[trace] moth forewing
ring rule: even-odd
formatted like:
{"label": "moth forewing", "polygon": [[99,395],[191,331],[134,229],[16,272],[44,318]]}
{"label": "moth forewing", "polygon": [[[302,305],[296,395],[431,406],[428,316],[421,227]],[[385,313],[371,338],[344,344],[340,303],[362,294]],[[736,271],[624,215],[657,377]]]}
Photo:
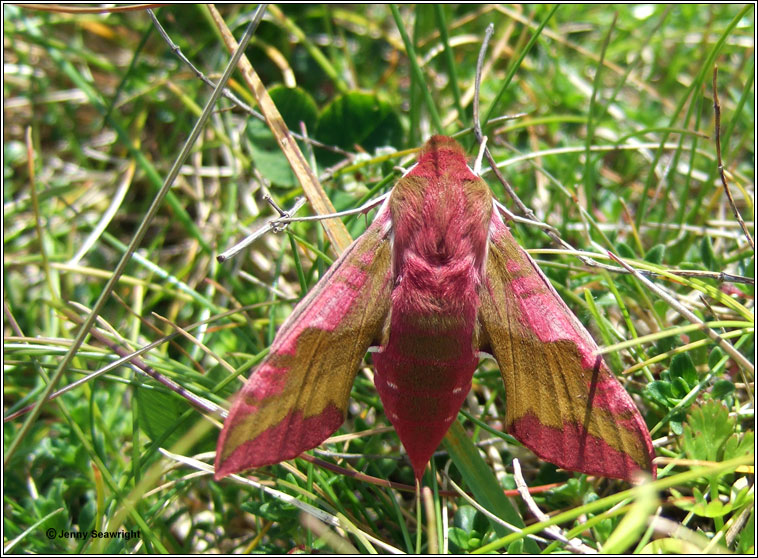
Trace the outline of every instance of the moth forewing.
{"label": "moth forewing", "polygon": [[498,362],[506,387],[506,430],[539,456],[565,469],[632,481],[638,471],[647,471],[655,476],[652,441],[644,421],[630,397],[601,358],[594,340],[562,300],[538,266],[518,244],[498,215],[493,215],[490,231],[490,250],[487,263],[487,285],[481,296],[480,321],[489,350]]}
{"label": "moth forewing", "polygon": [[252,374],[236,398],[218,441],[215,477],[219,478],[249,468],[273,464],[293,457],[320,444],[343,423],[355,374],[369,346],[378,342],[386,319],[390,294],[388,223],[389,215],[387,209],[380,211],[372,224],[345,252],[293,311],[279,330],[268,355]]}

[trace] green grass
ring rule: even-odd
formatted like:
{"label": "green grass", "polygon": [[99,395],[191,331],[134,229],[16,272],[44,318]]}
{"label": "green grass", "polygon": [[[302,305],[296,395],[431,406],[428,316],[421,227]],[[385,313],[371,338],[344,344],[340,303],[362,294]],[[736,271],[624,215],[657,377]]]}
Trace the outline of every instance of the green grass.
{"label": "green grass", "polygon": [[[310,137],[359,157],[340,167],[344,154],[300,144],[336,210],[351,209],[387,190],[398,176],[392,168],[413,160],[379,148],[416,148],[433,133],[455,134],[475,156],[471,101],[477,57],[488,24],[494,24],[481,87],[482,116],[526,115],[486,126],[490,150],[521,200],[573,247],[608,265],[607,250],[631,261],[720,336],[720,344],[637,277],[586,267],[574,254],[557,248],[539,227],[514,224],[515,236],[533,256],[602,347],[612,346],[605,359],[633,396],[652,433],[661,462],[654,489],[558,471],[499,433],[504,415],[504,384],[491,361],[482,362],[458,423],[426,474],[421,516],[413,494],[366,481],[412,484],[413,475],[396,435],[385,418],[367,366],[356,379],[348,418],[333,440],[313,455],[343,470],[300,459],[250,472],[251,485],[202,474],[211,463],[221,419],[139,371],[152,370],[199,397],[222,407],[265,353],[281,321],[336,257],[320,224],[296,223],[287,234],[268,234],[233,260],[218,265],[214,257],[275,213],[261,198],[265,187],[283,208],[303,193],[267,127],[221,98],[154,219],[145,217],[212,91],[174,56],[144,11],[104,14],[38,12],[4,5],[4,414],[38,403],[140,226],[147,232],[106,298],[95,325],[58,380],[56,390],[101,372],[38,409],[4,423],[4,549],[10,553],[125,552],[142,553],[336,551],[563,552],[567,544],[551,539],[518,496],[505,500],[500,489],[515,489],[512,459],[517,456],[529,487],[557,483],[533,498],[565,537],[608,552],[754,551],[752,467],[754,424],[754,254],[728,202],[719,177],[714,135],[713,70],[718,65],[722,155],[731,193],[751,235],[754,231],[754,12],[752,6],[559,6],[483,6],[289,5],[270,8],[245,52],[293,132],[303,120]],[[230,55],[204,6],[161,7],[155,15],[184,54],[213,82],[222,74]],[[221,12],[238,40],[255,9],[223,5]],[[128,539],[62,538],[60,533],[140,532]],[[239,99],[255,104],[239,71],[228,84]],[[515,207],[491,172],[484,176],[501,202]],[[344,220],[353,238],[366,228],[366,218]],[[127,365],[112,363],[151,343],[156,345]],[[515,533],[476,507],[527,529]],[[474,496],[474,503],[455,493],[453,483]]]}

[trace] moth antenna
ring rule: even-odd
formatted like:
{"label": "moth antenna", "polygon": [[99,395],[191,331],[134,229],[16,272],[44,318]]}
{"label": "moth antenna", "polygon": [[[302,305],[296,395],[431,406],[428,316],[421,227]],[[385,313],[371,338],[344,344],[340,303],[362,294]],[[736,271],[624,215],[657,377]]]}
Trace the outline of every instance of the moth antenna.
{"label": "moth antenna", "polygon": [[555,231],[554,227],[546,223],[521,217],[513,213],[504,205],[495,199],[494,204],[495,208],[503,215],[506,217],[506,222],[511,221],[544,229],[548,231]]}
{"label": "moth antenna", "polygon": [[399,165],[394,167],[395,170],[397,170],[401,171],[402,175],[401,177],[404,177],[414,169],[417,165],[415,162],[412,166],[406,169]]}
{"label": "moth antenna", "polygon": [[280,217],[288,216],[288,213],[279,206],[270,194],[269,192],[265,192],[263,196],[263,200],[267,202],[277,213],[279,213]]}
{"label": "moth antenna", "polygon": [[216,257],[217,261],[221,263],[235,256],[251,244],[258,238],[264,235],[270,231],[281,232],[288,222],[287,220],[304,205],[307,200],[303,197],[297,198],[292,208],[288,211],[283,211],[273,200],[267,192],[263,198],[270,203],[279,213],[280,217],[270,219],[262,226],[235,245],[220,254]]}
{"label": "moth antenna", "polygon": [[481,172],[482,160],[484,156],[487,144],[488,137],[483,135],[481,142],[479,146],[479,151],[475,162],[473,171],[476,176],[481,176]]}
{"label": "moth antenna", "polygon": [[[338,218],[356,214],[366,213],[373,208],[384,204],[389,197],[390,193],[389,191],[365,203],[359,207],[334,213],[317,215],[302,217],[294,217],[287,215],[275,219],[276,224],[287,224],[293,222],[320,221],[325,219]],[[294,212],[291,209],[290,213]]]}

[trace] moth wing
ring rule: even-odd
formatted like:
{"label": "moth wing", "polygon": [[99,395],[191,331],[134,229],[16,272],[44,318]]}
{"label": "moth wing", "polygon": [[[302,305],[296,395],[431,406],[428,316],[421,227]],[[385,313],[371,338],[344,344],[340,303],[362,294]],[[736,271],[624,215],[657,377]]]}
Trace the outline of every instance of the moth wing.
{"label": "moth wing", "polygon": [[390,272],[389,214],[385,207],[364,234],[355,240],[319,282],[295,308],[278,332],[267,356],[248,379],[233,404],[218,441],[215,465],[215,479],[249,468],[272,464],[292,458],[318,445],[336,430],[344,420],[352,385],[359,366],[368,348],[379,340],[389,309],[391,281]]}
{"label": "moth wing", "polygon": [[493,355],[498,363],[506,388],[506,430],[540,457],[562,468],[601,476],[631,480],[636,470],[646,470],[655,476],[654,453],[649,432],[635,404],[596,351],[597,347],[589,334],[555,291],[534,261],[517,243],[500,217],[493,212],[485,281],[480,292],[481,349]]}

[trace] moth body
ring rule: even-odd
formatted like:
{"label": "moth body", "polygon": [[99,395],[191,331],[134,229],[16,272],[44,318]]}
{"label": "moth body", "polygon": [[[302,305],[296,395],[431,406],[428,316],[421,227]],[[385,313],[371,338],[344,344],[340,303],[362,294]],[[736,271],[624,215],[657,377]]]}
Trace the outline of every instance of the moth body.
{"label": "moth body", "polygon": [[390,197],[389,206],[393,232],[392,257],[392,285],[388,343],[372,356],[376,368],[375,383],[386,413],[408,453],[417,477],[421,477],[424,468],[457,414],[471,387],[471,380],[478,363],[477,319],[492,202],[488,187],[468,169],[465,158],[458,145],[440,141],[421,155],[416,166],[397,183]]}

